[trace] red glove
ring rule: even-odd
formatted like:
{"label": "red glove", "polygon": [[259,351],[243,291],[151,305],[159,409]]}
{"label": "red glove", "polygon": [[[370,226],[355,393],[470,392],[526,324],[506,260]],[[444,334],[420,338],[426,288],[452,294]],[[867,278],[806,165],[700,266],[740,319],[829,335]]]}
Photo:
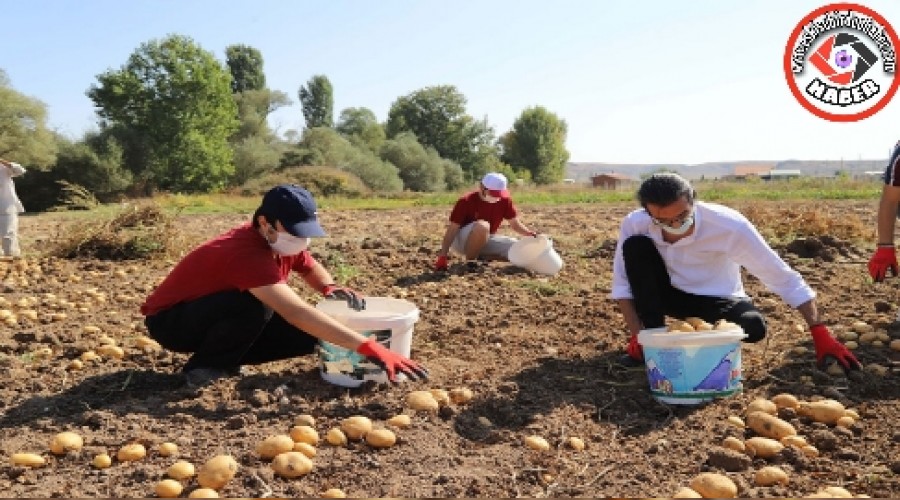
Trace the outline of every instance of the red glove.
{"label": "red glove", "polygon": [[626,350],[629,356],[636,361],[643,361],[644,357],[642,347],[638,342],[638,335],[632,335]]}
{"label": "red glove", "polygon": [[868,263],[868,269],[869,273],[875,282],[882,282],[886,276],[889,269],[892,271],[892,276],[896,277],[898,274],[898,264],[896,250],[893,245],[887,246],[883,246],[879,245],[875,252]]}
{"label": "red glove", "polygon": [[861,368],[860,363],[848,349],[834,338],[828,328],[821,323],[810,328],[816,353],[817,365],[820,369],[825,368],[828,358],[832,358],[841,364],[845,370],[857,370]]}
{"label": "red glove", "polygon": [[417,363],[384,347],[375,338],[371,338],[359,346],[356,351],[383,368],[387,373],[388,378],[391,382],[395,382],[395,373],[400,372],[405,374],[414,380],[423,379],[428,379],[428,371]]}
{"label": "red glove", "polygon": [[335,284],[325,284],[320,292],[328,299],[344,300],[347,301],[349,307],[357,311],[360,311],[366,308],[366,302],[364,297],[356,291],[346,287],[339,287]]}
{"label": "red glove", "polygon": [[448,266],[448,257],[445,255],[439,255],[434,265],[436,270],[447,270]]}

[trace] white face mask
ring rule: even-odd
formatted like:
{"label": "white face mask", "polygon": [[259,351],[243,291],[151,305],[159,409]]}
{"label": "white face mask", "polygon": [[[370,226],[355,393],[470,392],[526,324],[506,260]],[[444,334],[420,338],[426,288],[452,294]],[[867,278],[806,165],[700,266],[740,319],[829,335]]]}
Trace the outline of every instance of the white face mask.
{"label": "white face mask", "polygon": [[481,196],[484,202],[491,203],[491,204],[496,203],[500,201],[500,197],[496,197],[489,195],[485,194]]}
{"label": "white face mask", "polygon": [[694,221],[694,214],[687,216],[680,227],[674,228],[667,225],[662,225],[661,229],[666,232],[673,235],[682,235],[686,233],[690,230],[693,225]]}
{"label": "white face mask", "polygon": [[299,238],[283,232],[278,232],[277,237],[275,242],[270,242],[270,247],[277,253],[284,256],[296,255],[307,249],[310,242],[310,238]]}

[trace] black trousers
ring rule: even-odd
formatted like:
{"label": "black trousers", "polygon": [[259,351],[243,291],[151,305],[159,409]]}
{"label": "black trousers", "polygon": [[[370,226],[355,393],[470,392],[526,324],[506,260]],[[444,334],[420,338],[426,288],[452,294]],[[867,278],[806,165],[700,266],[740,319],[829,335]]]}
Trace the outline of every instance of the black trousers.
{"label": "black trousers", "polygon": [[758,342],[766,336],[766,324],[763,316],[750,300],[697,295],[685,292],[674,287],[663,260],[650,237],[637,235],[625,240],[622,248],[627,277],[630,285],[637,313],[645,328],[665,327],[665,315],[681,319],[689,317],[698,317],[712,323],[720,319],[725,319],[741,326],[747,335],[745,342]]}
{"label": "black trousers", "polygon": [[210,368],[233,369],[245,364],[258,364],[290,358],[314,352],[318,339],[288,323],[249,292],[230,291],[213,294],[193,301],[178,304],[145,319],[149,334],[165,348],[173,351],[193,354],[182,369],[186,371],[195,368]]}

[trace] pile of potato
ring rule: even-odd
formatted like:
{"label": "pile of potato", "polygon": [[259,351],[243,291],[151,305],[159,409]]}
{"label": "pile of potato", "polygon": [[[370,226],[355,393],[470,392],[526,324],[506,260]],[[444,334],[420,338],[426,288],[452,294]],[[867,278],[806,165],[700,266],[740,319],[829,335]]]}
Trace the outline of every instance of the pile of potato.
{"label": "pile of potato", "polygon": [[[827,425],[847,427],[854,425],[861,417],[855,410],[845,408],[843,404],[833,399],[820,399],[812,401],[802,401],[792,394],[779,394],[769,399],[754,399],[745,409],[744,418],[734,415],[728,417],[727,424],[753,432],[752,436],[743,440],[733,436],[726,437],[721,443],[722,447],[765,460],[775,457],[786,447],[793,446],[809,457],[819,456],[819,450],[808,442],[791,423],[778,417],[779,409],[792,409],[796,414]],[[688,487],[682,487],[672,498],[736,498],[738,493],[736,484],[725,474],[706,472],[695,477]],[[765,465],[754,472],[753,483],[758,486],[788,485],[790,478],[785,470],[775,465]],[[807,498],[843,497],[852,498],[852,494],[840,487],[826,487]]]}
{"label": "pile of potato", "polygon": [[715,331],[724,331],[740,329],[738,325],[725,319],[721,319],[712,324],[698,317],[689,317],[684,320],[675,320],[667,326],[667,332],[680,333]]}

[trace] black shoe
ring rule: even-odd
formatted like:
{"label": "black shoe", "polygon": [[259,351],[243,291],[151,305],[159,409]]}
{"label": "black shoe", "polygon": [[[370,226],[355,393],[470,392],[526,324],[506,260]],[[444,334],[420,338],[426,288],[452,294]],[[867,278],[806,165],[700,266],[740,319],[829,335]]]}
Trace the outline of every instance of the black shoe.
{"label": "black shoe", "polygon": [[193,388],[199,388],[210,384],[222,378],[226,378],[233,375],[227,369],[204,367],[190,369],[184,372],[186,385]]}
{"label": "black shoe", "polygon": [[465,265],[465,269],[470,272],[481,272],[486,268],[487,264],[484,262],[476,260],[469,260],[471,261],[466,261]]}
{"label": "black shoe", "polygon": [[618,363],[623,366],[629,368],[644,367],[646,361],[642,360],[638,360],[634,358],[627,354],[625,354],[619,357]]}

